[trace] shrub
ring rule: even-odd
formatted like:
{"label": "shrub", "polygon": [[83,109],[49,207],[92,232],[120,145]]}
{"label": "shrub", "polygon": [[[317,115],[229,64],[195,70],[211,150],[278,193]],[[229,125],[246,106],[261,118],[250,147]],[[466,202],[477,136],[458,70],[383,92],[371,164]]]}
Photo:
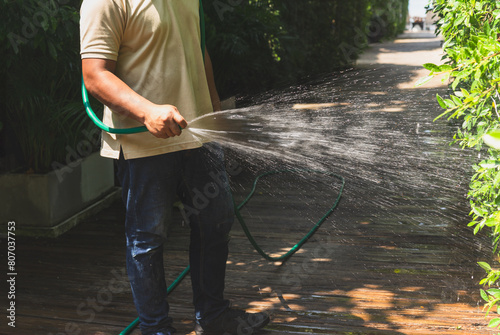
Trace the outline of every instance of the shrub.
{"label": "shrub", "polygon": [[204,0],[204,6],[207,19],[207,45],[210,51],[219,90],[222,97],[237,94],[246,94],[265,91],[271,88],[298,83],[305,78],[351,66],[367,44],[367,37],[373,33],[372,29],[377,29],[377,34],[383,31],[384,37],[392,38],[405,29],[408,7],[408,0],[390,0],[328,1],[312,0],[307,2],[278,0],[220,0],[212,1]]}
{"label": "shrub", "polygon": [[[437,101],[446,111],[438,117],[446,116],[450,119],[458,119],[461,124],[453,140],[465,148],[473,148],[484,151],[487,157],[473,167],[475,172],[472,178],[468,195],[470,201],[472,221],[468,225],[474,228],[474,235],[487,226],[492,236],[494,253],[499,254],[498,246],[500,238],[500,151],[494,148],[483,148],[484,136],[499,127],[500,115],[498,108],[500,97],[498,90],[500,78],[500,44],[499,40],[500,18],[500,3],[494,0],[434,0],[433,11],[439,16],[438,31],[445,39],[444,46],[446,64],[439,66],[432,64],[423,65],[431,71],[430,75],[422,80],[422,83],[430,79],[435,75],[444,73],[451,81],[450,87],[451,93],[449,97],[437,96]],[[481,291],[481,295],[486,302],[487,311],[500,303],[500,290],[493,288]],[[489,286],[498,285],[500,273],[485,262],[478,263],[487,272],[487,276],[480,283]],[[490,326],[496,327],[500,326],[500,318],[495,318],[490,322]]]}
{"label": "shrub", "polygon": [[0,46],[3,57],[3,63],[0,69],[2,80],[0,87],[0,103],[1,119],[14,137],[8,141],[4,139],[2,150],[8,153],[19,149],[21,153],[18,158],[23,166],[31,172],[44,172],[50,170],[53,162],[63,162],[66,155],[68,146],[74,148],[83,136],[81,132],[89,123],[82,108],[79,88],[80,72],[78,13],[80,1],[58,0],[1,0],[3,15],[0,24]]}

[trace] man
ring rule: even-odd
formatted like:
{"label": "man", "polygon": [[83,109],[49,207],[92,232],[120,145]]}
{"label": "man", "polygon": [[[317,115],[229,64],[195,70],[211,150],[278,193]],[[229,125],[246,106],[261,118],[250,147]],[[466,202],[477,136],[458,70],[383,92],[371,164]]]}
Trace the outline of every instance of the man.
{"label": "man", "polygon": [[[233,222],[234,210],[221,150],[215,143],[203,143],[188,131],[182,131],[193,118],[220,109],[208,53],[200,48],[199,0],[84,0],[81,9],[81,50],[83,75],[88,91],[105,104],[104,123],[116,128],[127,128],[145,124],[149,132],[130,135],[114,135],[103,132],[101,155],[118,160],[118,176],[122,184],[126,213],[127,268],[135,304],[139,315],[141,332],[145,335],[171,335],[175,330],[169,317],[163,263],[163,247],[174,201],[177,195],[186,206],[194,209],[190,218],[191,233],[190,252],[191,278],[196,319],[195,334],[250,334],[266,325],[270,318],[264,313],[251,314],[229,308],[229,302],[223,298],[225,270],[228,251],[228,235]],[[218,188],[208,203],[196,203],[197,192]]]}

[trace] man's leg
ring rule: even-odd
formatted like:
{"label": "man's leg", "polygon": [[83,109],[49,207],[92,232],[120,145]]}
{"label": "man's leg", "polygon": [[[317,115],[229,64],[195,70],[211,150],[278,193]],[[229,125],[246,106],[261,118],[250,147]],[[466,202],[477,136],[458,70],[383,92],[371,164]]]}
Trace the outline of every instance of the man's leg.
{"label": "man's leg", "polygon": [[190,260],[194,302],[197,321],[195,329],[197,335],[226,334],[252,334],[254,330],[264,327],[269,321],[268,315],[264,313],[250,314],[240,310],[229,309],[229,300],[223,298],[226,265],[228,254],[229,233],[234,220],[234,205],[225,168],[222,150],[217,144],[206,144],[203,148],[186,152],[185,160],[183,201],[188,214],[191,226]]}
{"label": "man's leg", "polygon": [[163,261],[163,244],[166,238],[167,223],[171,221],[171,213],[175,195],[176,185],[179,179],[178,171],[180,171],[177,158],[179,154],[168,154],[138,159],[124,160],[122,156],[118,163],[118,175],[123,188],[122,194],[126,207],[126,229],[127,249],[126,256],[127,270],[132,290],[134,300],[140,319],[140,327],[143,335],[155,334],[159,332],[169,335],[171,320],[168,316],[169,308],[167,297]]}
{"label": "man's leg", "polygon": [[190,254],[191,276],[193,291],[193,300],[197,321],[204,323],[215,318],[228,308],[230,302],[223,297],[226,265],[228,254],[229,233],[234,219],[233,203],[224,166],[222,150],[215,144],[205,144],[202,148],[190,150],[184,153],[184,163],[183,180],[181,195],[190,223],[191,231]]}

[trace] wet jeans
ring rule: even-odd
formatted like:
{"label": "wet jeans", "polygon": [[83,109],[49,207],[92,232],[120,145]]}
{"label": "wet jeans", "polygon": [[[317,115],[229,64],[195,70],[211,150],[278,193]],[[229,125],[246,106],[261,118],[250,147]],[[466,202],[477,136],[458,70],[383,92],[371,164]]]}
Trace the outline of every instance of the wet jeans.
{"label": "wet jeans", "polygon": [[122,194],[126,207],[126,264],[135,304],[139,315],[141,332],[146,335],[167,329],[170,323],[163,259],[163,244],[166,240],[168,226],[172,219],[173,204],[178,197],[184,205],[191,229],[189,252],[194,305],[197,320],[203,324],[218,316],[230,303],[223,298],[225,272],[228,253],[229,234],[234,218],[234,209],[227,176],[224,166],[223,152],[219,146],[211,142],[201,148],[136,159],[125,160],[122,155],[118,162],[118,177],[123,188]]}

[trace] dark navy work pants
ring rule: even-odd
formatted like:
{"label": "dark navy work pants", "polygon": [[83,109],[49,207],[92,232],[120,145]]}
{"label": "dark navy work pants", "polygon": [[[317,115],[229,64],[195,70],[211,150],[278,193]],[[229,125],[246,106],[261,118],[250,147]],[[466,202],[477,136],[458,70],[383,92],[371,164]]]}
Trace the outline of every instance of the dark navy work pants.
{"label": "dark navy work pants", "polygon": [[170,323],[163,259],[163,246],[167,237],[167,228],[172,219],[173,204],[178,198],[183,202],[189,221],[191,230],[189,251],[194,305],[197,321],[203,324],[218,316],[230,303],[223,298],[225,271],[228,254],[229,233],[234,220],[234,211],[233,202],[225,169],[222,149],[217,144],[209,143],[200,148],[136,159],[125,160],[122,155],[118,162],[118,177],[123,188],[122,194],[126,207],[126,264],[135,304],[139,315],[141,332],[146,335],[164,330]]}

